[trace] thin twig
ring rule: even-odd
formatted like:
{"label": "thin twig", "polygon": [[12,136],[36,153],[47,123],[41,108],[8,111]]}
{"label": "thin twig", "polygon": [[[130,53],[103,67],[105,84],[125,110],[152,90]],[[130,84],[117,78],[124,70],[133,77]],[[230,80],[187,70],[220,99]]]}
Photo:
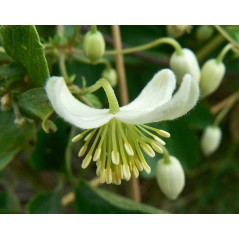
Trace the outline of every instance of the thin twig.
{"label": "thin twig", "polygon": [[[126,78],[124,62],[124,59],[122,54],[117,54],[116,57],[116,66],[119,77],[120,95],[120,101],[122,105],[123,105],[127,104],[129,100],[128,93],[127,83]],[[122,49],[122,44],[120,31],[120,27],[117,25],[113,25],[112,28],[114,43],[115,50],[120,52]],[[140,187],[138,179],[136,178],[132,175],[131,183],[132,193],[132,197],[136,202],[140,202],[141,200]]]}

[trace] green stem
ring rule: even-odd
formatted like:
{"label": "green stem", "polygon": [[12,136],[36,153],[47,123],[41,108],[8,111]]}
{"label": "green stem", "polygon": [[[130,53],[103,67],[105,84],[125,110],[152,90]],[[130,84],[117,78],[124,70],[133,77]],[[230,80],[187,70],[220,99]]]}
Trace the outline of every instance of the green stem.
{"label": "green stem", "polygon": [[[67,83],[71,82],[70,81],[69,75],[68,75],[65,63],[65,56],[64,49],[60,48],[62,49],[59,49],[59,63],[60,71],[66,82]],[[64,36],[64,26],[59,25],[58,27],[57,25],[57,31],[58,35],[63,36]]]}
{"label": "green stem", "polygon": [[104,90],[107,96],[109,104],[110,110],[111,113],[114,114],[118,112],[119,112],[119,105],[113,89],[109,82],[105,79],[100,79],[93,85],[87,88],[82,91],[84,94],[89,93],[91,93],[97,91],[98,89],[102,87]]}
{"label": "green stem", "polygon": [[90,31],[92,32],[90,33],[96,33],[97,31],[97,26],[95,25],[91,25]]}
{"label": "green stem", "polygon": [[175,40],[173,38],[165,37],[166,38],[161,38],[153,41],[146,44],[145,44],[138,46],[130,48],[119,50],[115,50],[107,51],[106,50],[105,55],[111,55],[124,54],[128,54],[140,51],[143,51],[157,46],[161,44],[168,44],[172,46],[176,51],[179,55],[183,54],[182,48],[180,44]]}
{"label": "green stem", "polygon": [[225,56],[233,47],[234,46],[230,43],[226,45],[219,54],[217,58],[217,62],[218,64],[222,62]]}
{"label": "green stem", "polygon": [[163,149],[164,163],[166,164],[170,164],[171,162],[170,155],[167,149],[165,149],[167,148],[162,145],[159,146]]}
{"label": "green stem", "polygon": [[232,38],[221,26],[216,25],[214,26],[223,37],[230,42],[236,47],[239,49],[239,43]]}
{"label": "green stem", "polygon": [[221,122],[223,119],[231,109],[236,102],[239,98],[239,91],[236,95],[235,93],[235,96],[225,107],[218,115],[215,120],[213,124],[213,125],[218,126]]}

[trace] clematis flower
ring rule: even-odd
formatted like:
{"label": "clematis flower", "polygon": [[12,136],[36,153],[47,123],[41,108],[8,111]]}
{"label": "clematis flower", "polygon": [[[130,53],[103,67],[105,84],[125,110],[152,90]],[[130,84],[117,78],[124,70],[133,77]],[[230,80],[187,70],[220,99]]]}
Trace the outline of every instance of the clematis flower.
{"label": "clematis flower", "polygon": [[155,157],[155,152],[163,153],[163,146],[166,143],[160,137],[171,137],[168,132],[148,126],[149,123],[175,119],[185,114],[195,106],[199,96],[199,89],[198,84],[188,73],[184,77],[181,86],[175,94],[173,94],[176,86],[176,79],[174,74],[170,69],[165,69],[158,72],[146,86],[137,98],[126,106],[120,107],[119,106],[113,90],[108,82],[100,79],[91,89],[96,90],[102,85],[106,93],[109,101],[109,109],[96,109],[88,106],[77,100],[71,93],[62,77],[52,77],[47,81],[46,88],[47,94],[50,101],[57,114],[72,125],[85,130],[71,140],[74,142],[84,139],[85,143],[79,152],[79,157],[85,156],[82,162],[82,168],[86,168],[92,161],[96,161],[97,168],[96,173],[100,178],[101,182],[120,184],[122,179],[130,180],[132,172],[136,178],[141,170],[145,170],[148,174],[151,170],[144,157],[144,153],[151,157]]}

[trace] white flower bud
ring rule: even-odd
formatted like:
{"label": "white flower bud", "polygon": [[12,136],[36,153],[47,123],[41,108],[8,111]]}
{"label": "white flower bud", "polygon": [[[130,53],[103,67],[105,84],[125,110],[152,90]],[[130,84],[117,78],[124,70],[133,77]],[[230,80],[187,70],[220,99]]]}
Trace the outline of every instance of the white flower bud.
{"label": "white flower bud", "polygon": [[84,37],[83,47],[85,54],[90,60],[90,61],[94,63],[98,61],[103,55],[105,51],[105,41],[103,35],[98,31],[94,31],[96,32],[88,31]]}
{"label": "white flower bud", "polygon": [[189,25],[169,25],[166,27],[167,33],[168,35],[172,37],[177,38],[181,36],[186,32],[189,32],[191,30],[191,26]]}
{"label": "white flower bud", "polygon": [[170,66],[174,73],[176,74],[178,83],[180,84],[182,80],[184,75],[188,73],[192,75],[195,80],[197,80],[198,83],[200,79],[200,68],[196,57],[194,53],[189,49],[184,48],[182,54],[178,54],[177,52],[174,52],[170,59]]}
{"label": "white flower bud", "polygon": [[112,87],[115,87],[117,84],[117,74],[115,70],[116,69],[110,68],[106,68],[102,73],[102,78],[106,79],[107,80],[108,80]]}
{"label": "white flower bud", "polygon": [[176,199],[183,189],[185,184],[185,178],[183,169],[179,161],[174,156],[170,156],[170,162],[165,162],[165,160],[159,160],[157,164],[156,172],[156,176],[159,186],[162,191],[169,199],[174,200]]}
{"label": "white flower bud", "polygon": [[216,59],[211,59],[207,61],[206,61],[202,67],[201,74],[200,84],[201,92],[201,96],[204,97],[205,97],[213,93],[219,86],[220,85],[225,74],[225,65],[221,62],[217,63]]}
{"label": "white flower bud", "polygon": [[218,148],[220,144],[222,135],[221,129],[217,126],[208,126],[204,131],[201,140],[201,147],[202,151],[205,156],[208,156],[214,153]]}

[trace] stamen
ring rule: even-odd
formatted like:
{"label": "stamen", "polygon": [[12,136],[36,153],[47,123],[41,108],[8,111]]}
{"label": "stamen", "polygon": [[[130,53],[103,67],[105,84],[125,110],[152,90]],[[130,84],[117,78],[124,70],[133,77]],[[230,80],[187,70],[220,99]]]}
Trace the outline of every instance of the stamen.
{"label": "stamen", "polygon": [[170,133],[169,133],[166,131],[151,127],[147,125],[139,125],[142,127],[147,128],[153,131],[154,131],[160,135],[160,136],[168,138],[170,137]]}
{"label": "stamen", "polygon": [[153,149],[157,152],[161,154],[163,153],[163,149],[157,144],[153,142],[152,141],[151,145]]}
{"label": "stamen", "polygon": [[82,157],[85,153],[88,147],[87,145],[84,145],[80,150],[78,154],[79,157]]}
{"label": "stamen", "polygon": [[143,142],[141,143],[140,144],[141,148],[143,149],[146,154],[150,157],[154,157],[155,156],[155,152],[153,150],[150,146],[150,145],[147,144]]}
{"label": "stamen", "polygon": [[124,146],[125,149],[128,154],[128,155],[133,156],[134,154],[134,152],[130,144],[129,143],[125,143]]}
{"label": "stamen", "polygon": [[167,145],[166,144],[163,140],[156,136],[152,137],[159,143],[163,145]]}
{"label": "stamen", "polygon": [[115,165],[118,165],[120,161],[120,159],[119,152],[112,151],[111,153],[112,161]]}
{"label": "stamen", "polygon": [[150,174],[151,170],[150,166],[145,162],[147,161],[143,161],[142,164],[143,167],[147,174]]}
{"label": "stamen", "polygon": [[112,173],[111,169],[107,167],[105,176],[106,180],[107,185],[108,184],[111,184],[112,182]]}
{"label": "stamen", "polygon": [[105,171],[107,170],[103,169],[102,169],[100,173],[100,182],[103,183],[105,182]]}
{"label": "stamen", "polygon": [[74,143],[77,142],[83,138],[86,134],[92,130],[93,129],[90,129],[86,130],[83,132],[79,134],[72,138],[72,142]]}
{"label": "stamen", "polygon": [[137,178],[139,176],[139,172],[136,166],[134,164],[133,168],[133,172],[135,177]]}
{"label": "stamen", "polygon": [[82,160],[82,165],[80,166],[84,169],[87,168],[90,162],[91,162],[92,157],[91,153],[90,156],[88,153],[87,155],[83,161]]}
{"label": "stamen", "polygon": [[122,127],[121,123],[117,121],[117,124],[121,135],[125,143],[124,142],[124,146],[127,152],[130,156],[133,156],[134,154],[134,152],[126,137]]}
{"label": "stamen", "polygon": [[124,179],[128,181],[130,180],[131,176],[130,170],[128,165],[124,164],[123,165],[123,171]]}
{"label": "stamen", "polygon": [[101,148],[97,148],[94,154],[93,161],[98,161],[100,157],[101,153]]}

